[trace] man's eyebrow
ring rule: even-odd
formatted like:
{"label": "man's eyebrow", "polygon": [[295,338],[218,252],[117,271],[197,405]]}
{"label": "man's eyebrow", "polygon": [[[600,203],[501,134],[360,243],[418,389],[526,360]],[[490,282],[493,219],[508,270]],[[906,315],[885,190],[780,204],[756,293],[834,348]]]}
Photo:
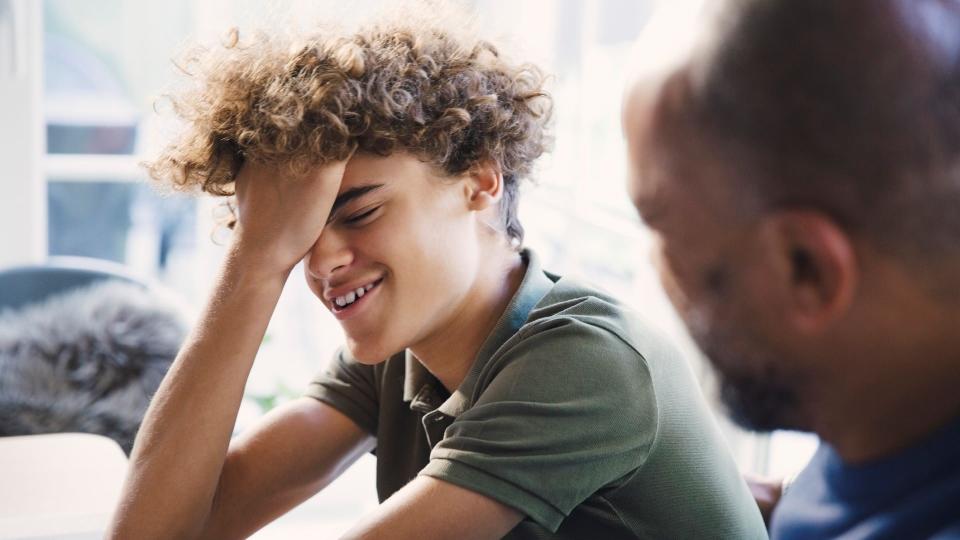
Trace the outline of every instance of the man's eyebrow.
{"label": "man's eyebrow", "polygon": [[368,193],[382,188],[385,184],[370,184],[353,187],[343,192],[337,196],[332,206],[330,214],[331,218],[335,215],[338,210],[351,201]]}
{"label": "man's eyebrow", "polygon": [[653,228],[663,219],[666,208],[664,202],[653,194],[645,194],[633,198],[633,202],[640,218],[648,227]]}

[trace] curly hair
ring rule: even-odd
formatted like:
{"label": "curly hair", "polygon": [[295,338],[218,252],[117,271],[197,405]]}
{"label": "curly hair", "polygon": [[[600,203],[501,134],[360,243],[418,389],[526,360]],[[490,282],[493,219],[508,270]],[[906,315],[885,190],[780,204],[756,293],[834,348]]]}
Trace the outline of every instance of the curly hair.
{"label": "curly hair", "polygon": [[533,162],[551,146],[547,130],[553,102],[544,89],[545,76],[535,65],[508,63],[495,46],[486,41],[458,36],[452,30],[409,26],[396,22],[369,26],[349,35],[335,30],[296,40],[282,35],[257,33],[249,43],[242,43],[235,28],[227,42],[214,47],[194,48],[179,65],[194,84],[168,97],[186,129],[147,168],[151,177],[177,190],[199,190],[219,196],[232,196],[234,179],[245,160],[278,164],[295,177],[322,163],[344,159],[356,151],[386,156],[398,151],[409,152],[451,176],[465,173],[480,162],[493,161],[501,170],[505,182],[500,211],[507,236],[518,246],[524,234],[516,214],[519,182],[530,175]]}

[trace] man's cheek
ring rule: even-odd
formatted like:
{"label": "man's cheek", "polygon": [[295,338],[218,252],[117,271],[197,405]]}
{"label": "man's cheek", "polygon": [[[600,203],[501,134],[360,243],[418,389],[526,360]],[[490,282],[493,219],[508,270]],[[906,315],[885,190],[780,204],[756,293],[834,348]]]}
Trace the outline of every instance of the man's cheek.
{"label": "man's cheek", "polygon": [[662,250],[658,249],[652,253],[652,258],[664,290],[667,296],[680,316],[685,319],[692,308],[688,290],[684,286],[675,268],[665,256]]}

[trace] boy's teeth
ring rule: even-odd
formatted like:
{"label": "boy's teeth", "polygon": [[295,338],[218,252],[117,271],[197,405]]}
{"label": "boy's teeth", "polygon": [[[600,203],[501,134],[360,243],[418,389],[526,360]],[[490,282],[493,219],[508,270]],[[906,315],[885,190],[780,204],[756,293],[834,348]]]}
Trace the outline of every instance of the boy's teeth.
{"label": "boy's teeth", "polygon": [[345,295],[336,297],[334,302],[339,308],[351,304],[361,297],[376,285],[372,283],[363,287],[359,287],[354,291],[350,291]]}

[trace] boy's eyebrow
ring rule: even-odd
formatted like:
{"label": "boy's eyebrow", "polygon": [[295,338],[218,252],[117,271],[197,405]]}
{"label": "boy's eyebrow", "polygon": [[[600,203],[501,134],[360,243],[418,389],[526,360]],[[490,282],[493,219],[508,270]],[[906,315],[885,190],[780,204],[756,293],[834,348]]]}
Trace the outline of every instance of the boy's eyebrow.
{"label": "boy's eyebrow", "polygon": [[374,191],[383,187],[385,184],[370,184],[353,187],[339,194],[336,198],[332,206],[330,213],[331,219],[339,209],[351,201],[370,192]]}

